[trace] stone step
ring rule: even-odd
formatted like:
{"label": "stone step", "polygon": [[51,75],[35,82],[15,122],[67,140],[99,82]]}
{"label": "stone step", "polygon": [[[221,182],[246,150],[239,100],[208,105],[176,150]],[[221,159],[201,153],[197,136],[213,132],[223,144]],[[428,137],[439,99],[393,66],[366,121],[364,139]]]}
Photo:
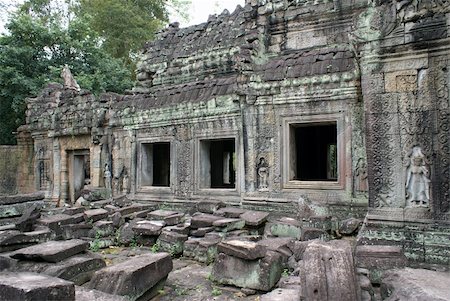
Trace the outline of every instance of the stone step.
{"label": "stone step", "polygon": [[73,240],[63,241],[51,241],[33,246],[17,250],[10,255],[11,258],[22,260],[43,261],[56,263],[61,261],[74,255],[86,251],[90,245],[86,242],[78,239]]}
{"label": "stone step", "polygon": [[164,283],[173,266],[172,259],[168,253],[159,253],[155,254],[142,255],[132,258],[121,263],[104,268],[96,272],[87,287],[101,291],[110,294],[125,296],[132,300],[149,300],[158,293],[154,288]]}

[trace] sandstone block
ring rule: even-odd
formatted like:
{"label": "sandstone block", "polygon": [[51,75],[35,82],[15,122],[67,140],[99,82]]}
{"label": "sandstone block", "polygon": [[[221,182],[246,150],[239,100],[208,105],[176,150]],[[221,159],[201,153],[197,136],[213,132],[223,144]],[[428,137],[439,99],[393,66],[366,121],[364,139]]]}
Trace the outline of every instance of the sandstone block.
{"label": "sandstone block", "polygon": [[222,217],[208,214],[200,214],[193,216],[191,220],[191,228],[194,229],[209,227],[213,226],[213,223],[218,220],[223,219]]}
{"label": "sandstone block", "polygon": [[237,240],[227,240],[229,241],[224,241],[218,244],[217,248],[219,253],[224,253],[228,255],[248,260],[255,260],[264,257],[266,253],[266,249],[265,247],[254,242]]}
{"label": "sandstone block", "polygon": [[61,241],[52,241],[21,249],[14,252],[11,257],[15,259],[26,260],[42,261],[51,262],[59,262],[65,259],[74,255],[82,252],[88,249],[89,245],[88,243],[82,240],[74,239],[75,240]]}
{"label": "sandstone block", "polygon": [[135,226],[132,227],[133,231],[137,234],[148,236],[156,236],[160,235],[163,228],[162,224],[160,223],[156,223],[152,221],[138,221]]}
{"label": "sandstone block", "polygon": [[239,216],[241,217],[240,218],[244,220],[246,226],[254,227],[258,227],[262,225],[266,222],[269,215],[270,214],[266,212],[256,211],[248,211]]}
{"label": "sandstone block", "polygon": [[85,220],[88,221],[95,222],[108,217],[108,211],[104,209],[92,209],[90,210],[86,210],[84,213]]}
{"label": "sandstone block", "polygon": [[29,273],[0,273],[0,300],[15,301],[33,301],[37,300],[56,301],[75,301],[75,287],[73,283],[60,279],[44,275]]}
{"label": "sandstone block", "polygon": [[83,287],[79,286],[75,286],[75,295],[76,301],[129,301],[129,299],[125,297],[121,296],[113,295],[102,292],[97,290],[90,289]]}
{"label": "sandstone block", "polygon": [[229,232],[235,230],[239,230],[245,227],[245,221],[241,219],[227,218],[226,218],[224,219],[217,220],[213,222],[213,225],[217,231],[224,232]]}
{"label": "sandstone block", "polygon": [[232,256],[223,253],[219,253],[214,264],[211,275],[214,280],[222,284],[233,285],[239,287],[265,291],[271,290],[280,279],[282,271],[282,262],[281,255],[275,252],[267,252],[266,257],[256,260],[247,260]]}
{"label": "sandstone block", "polygon": [[296,289],[286,289],[278,288],[269,293],[265,294],[261,296],[260,301],[296,301],[301,300],[301,295],[300,290]]}
{"label": "sandstone block", "polygon": [[109,294],[125,296],[132,300],[150,300],[157,292],[153,294],[149,294],[153,287],[165,279],[173,267],[172,260],[169,254],[165,253],[158,253],[138,256],[118,264],[104,268],[96,272],[88,286],[89,288],[99,290]]}
{"label": "sandstone block", "polygon": [[303,297],[307,300],[317,301],[334,299],[332,300],[359,300],[360,293],[356,276],[351,247],[347,241],[337,241],[326,243],[318,241],[314,241],[309,244],[304,253],[300,266],[302,271],[315,271],[310,273],[306,272],[301,275]]}
{"label": "sandstone block", "polygon": [[218,209],[215,213],[215,215],[227,217],[225,218],[239,218],[241,214],[245,213],[246,211],[246,210],[234,207],[226,207]]}

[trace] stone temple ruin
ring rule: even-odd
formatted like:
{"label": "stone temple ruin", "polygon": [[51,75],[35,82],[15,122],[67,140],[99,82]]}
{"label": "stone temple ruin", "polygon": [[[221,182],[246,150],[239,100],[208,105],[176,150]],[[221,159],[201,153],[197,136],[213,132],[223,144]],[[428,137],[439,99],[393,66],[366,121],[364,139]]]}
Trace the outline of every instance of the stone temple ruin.
{"label": "stone temple ruin", "polygon": [[[243,294],[260,293],[263,300],[450,300],[448,273],[433,270],[447,270],[450,262],[450,117],[449,112],[450,0],[246,0],[246,6],[211,18],[205,23],[183,29],[173,23],[144,47],[138,67],[136,86],[125,94],[105,93],[97,97],[79,87],[65,68],[63,85],[50,83],[37,97],[28,99],[26,124],[17,130],[19,164],[16,188],[22,195],[2,198],[0,250],[7,253],[0,260],[0,268],[8,277],[0,275],[0,299],[20,295],[23,301],[33,294],[16,283],[34,280],[68,300],[91,300],[84,294],[110,294],[148,301],[172,278],[172,259],[167,253],[143,254],[106,268],[102,258],[86,251],[88,247],[98,249],[118,244],[137,244],[212,265],[210,278],[219,284],[240,287]],[[59,285],[50,276],[66,279]],[[27,270],[42,274],[22,274]]]}

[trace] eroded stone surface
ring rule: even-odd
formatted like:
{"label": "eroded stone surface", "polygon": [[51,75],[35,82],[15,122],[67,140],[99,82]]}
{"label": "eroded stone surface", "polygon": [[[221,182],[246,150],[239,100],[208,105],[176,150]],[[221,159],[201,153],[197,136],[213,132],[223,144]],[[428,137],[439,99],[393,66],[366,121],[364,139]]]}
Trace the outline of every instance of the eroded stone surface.
{"label": "eroded stone surface", "polygon": [[39,261],[54,262],[54,263],[59,262],[74,255],[82,252],[88,249],[89,245],[88,243],[82,240],[74,239],[75,240],[61,241],[52,241],[21,249],[14,252],[11,256],[14,259]]}
{"label": "eroded stone surface", "polygon": [[228,255],[244,259],[251,260],[259,259],[264,257],[266,253],[266,249],[265,247],[254,242],[237,240],[228,240],[220,243],[217,247],[218,252],[227,254]]}
{"label": "eroded stone surface", "polygon": [[[102,291],[106,293],[126,296],[131,300],[149,300],[154,296],[146,295],[157,284],[165,279],[173,267],[172,260],[168,253],[158,253],[156,254],[151,254],[138,256],[127,260],[123,262],[100,270],[96,272],[88,286],[90,288]],[[142,298],[145,294],[145,299]]]}
{"label": "eroded stone surface", "polygon": [[33,301],[37,300],[58,301],[64,300],[65,301],[75,301],[75,288],[73,283],[60,279],[44,275],[29,273],[12,273],[9,272],[5,273],[0,273],[0,300],[17,301]]}

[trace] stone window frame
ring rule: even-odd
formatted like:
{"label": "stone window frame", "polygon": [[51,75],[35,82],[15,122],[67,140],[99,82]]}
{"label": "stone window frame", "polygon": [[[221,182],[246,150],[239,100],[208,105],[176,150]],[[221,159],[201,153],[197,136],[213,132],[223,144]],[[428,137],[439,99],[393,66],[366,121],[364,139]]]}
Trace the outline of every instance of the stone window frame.
{"label": "stone window frame", "polygon": [[[136,176],[136,193],[173,193],[175,188],[176,178],[176,173],[175,169],[177,164],[173,160],[177,160],[175,144],[175,141],[173,137],[153,137],[151,138],[144,138],[140,139],[137,143],[137,153]],[[170,168],[169,166],[170,173],[169,177],[170,185],[165,187],[163,186],[141,186],[141,174],[140,169],[142,165],[142,150],[143,144],[154,144],[156,143],[169,143],[170,153]]]}
{"label": "stone window frame", "polygon": [[[345,153],[346,141],[345,124],[344,113],[329,113],[327,114],[304,115],[288,116],[282,116],[282,131],[281,135],[282,139],[282,145],[286,146],[282,148],[282,179],[283,189],[289,190],[296,189],[325,190],[344,190],[346,177],[345,171],[347,163],[346,164],[347,157]],[[310,181],[290,180],[291,176],[290,155],[291,157],[291,130],[294,125],[303,124],[326,124],[329,123],[335,123],[337,130],[337,163],[338,177],[337,181]]]}
{"label": "stone window frame", "polygon": [[[241,162],[243,155],[241,152],[241,142],[239,138],[238,130],[223,130],[221,131],[215,131],[213,134],[209,133],[196,133],[194,137],[195,137],[193,169],[194,171],[194,189],[196,195],[211,195],[220,196],[239,195],[241,188],[241,182],[244,177],[244,173],[240,170],[243,168],[243,162]],[[234,139],[235,143],[236,163],[235,188],[207,188],[201,187],[201,149],[201,141],[208,140],[221,140],[224,139]]]}

